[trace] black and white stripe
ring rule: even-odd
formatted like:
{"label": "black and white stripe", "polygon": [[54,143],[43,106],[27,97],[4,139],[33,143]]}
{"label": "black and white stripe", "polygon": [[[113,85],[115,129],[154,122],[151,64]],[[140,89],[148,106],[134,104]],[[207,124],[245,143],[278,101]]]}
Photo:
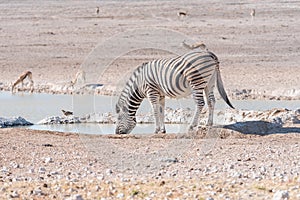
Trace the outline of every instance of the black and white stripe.
{"label": "black and white stripe", "polygon": [[164,119],[164,115],[165,97],[176,98],[185,97],[192,94],[196,104],[196,110],[190,128],[191,129],[197,126],[200,113],[204,105],[204,93],[205,93],[209,108],[209,112],[208,125],[212,125],[213,119],[213,113],[215,101],[213,91],[216,81],[217,83],[217,87],[221,96],[228,105],[233,108],[226,95],[220,75],[218,58],[212,52],[206,51],[193,51],[183,55],[168,59],[161,59],[142,64],[133,73],[122,91],[116,106],[116,111],[118,114],[118,119],[116,133],[121,134],[129,133],[136,126],[135,114],[141,103],[144,98],[148,98],[153,108],[155,120],[156,128],[155,132],[165,132]]}

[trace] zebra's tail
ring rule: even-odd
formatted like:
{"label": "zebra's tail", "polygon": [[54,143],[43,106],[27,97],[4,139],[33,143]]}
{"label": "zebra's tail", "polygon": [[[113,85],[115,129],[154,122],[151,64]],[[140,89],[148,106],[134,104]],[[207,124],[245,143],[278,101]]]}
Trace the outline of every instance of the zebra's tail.
{"label": "zebra's tail", "polygon": [[219,65],[217,65],[216,70],[217,82],[217,86],[219,93],[223,99],[230,107],[234,109],[234,108],[230,101],[229,100],[224,88],[222,79],[221,78],[220,70],[219,69]]}

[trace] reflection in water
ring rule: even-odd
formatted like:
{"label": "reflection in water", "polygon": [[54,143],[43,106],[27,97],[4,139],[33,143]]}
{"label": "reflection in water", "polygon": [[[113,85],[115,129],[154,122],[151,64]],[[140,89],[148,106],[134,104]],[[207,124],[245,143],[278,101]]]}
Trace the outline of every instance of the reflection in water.
{"label": "reflection in water", "polygon": [[[0,117],[6,117],[21,116],[31,122],[35,123],[49,116],[62,116],[61,109],[73,111],[75,115],[82,117],[90,113],[115,112],[115,104],[118,97],[104,96],[82,95],[62,95],[40,94],[18,93],[13,95],[9,92],[0,92],[0,100],[1,104],[0,109]],[[106,133],[114,133],[114,125],[102,124],[72,124],[70,125],[35,125],[30,127],[33,129],[62,131],[66,132],[103,134]],[[281,108],[296,109],[300,107],[300,101],[276,101],[254,100],[241,100],[237,101],[231,101],[236,109],[257,110],[266,110],[274,108]],[[179,108],[193,108],[194,104],[192,99],[166,99],[166,107],[170,107],[174,109]],[[154,124],[140,124],[132,131],[135,133],[152,133],[154,129]],[[167,125],[167,132],[180,132],[186,130],[186,125]],[[138,113],[147,113],[152,112],[151,108],[147,100],[142,103],[141,107],[138,111]],[[216,108],[215,113],[221,110],[228,108],[222,100],[216,102]],[[217,115],[215,120],[219,122],[223,119],[217,119]]]}

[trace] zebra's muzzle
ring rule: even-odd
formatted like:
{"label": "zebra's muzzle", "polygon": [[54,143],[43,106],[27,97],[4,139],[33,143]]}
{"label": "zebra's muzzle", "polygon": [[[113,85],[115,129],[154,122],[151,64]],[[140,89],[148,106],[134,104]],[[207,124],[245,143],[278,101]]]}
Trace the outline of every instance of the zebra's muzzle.
{"label": "zebra's muzzle", "polygon": [[127,132],[120,130],[117,128],[115,132],[115,134],[127,134]]}

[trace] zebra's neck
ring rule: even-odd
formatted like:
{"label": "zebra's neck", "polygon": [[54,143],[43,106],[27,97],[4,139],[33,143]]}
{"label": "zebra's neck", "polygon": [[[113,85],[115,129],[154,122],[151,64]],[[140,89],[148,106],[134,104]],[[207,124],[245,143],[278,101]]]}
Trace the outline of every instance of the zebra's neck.
{"label": "zebra's neck", "polygon": [[123,106],[127,108],[129,116],[130,116],[134,117],[140,105],[145,97],[142,93],[139,87],[141,85],[139,85],[136,80],[135,82],[127,83],[126,86],[122,92],[120,96],[121,106]]}

